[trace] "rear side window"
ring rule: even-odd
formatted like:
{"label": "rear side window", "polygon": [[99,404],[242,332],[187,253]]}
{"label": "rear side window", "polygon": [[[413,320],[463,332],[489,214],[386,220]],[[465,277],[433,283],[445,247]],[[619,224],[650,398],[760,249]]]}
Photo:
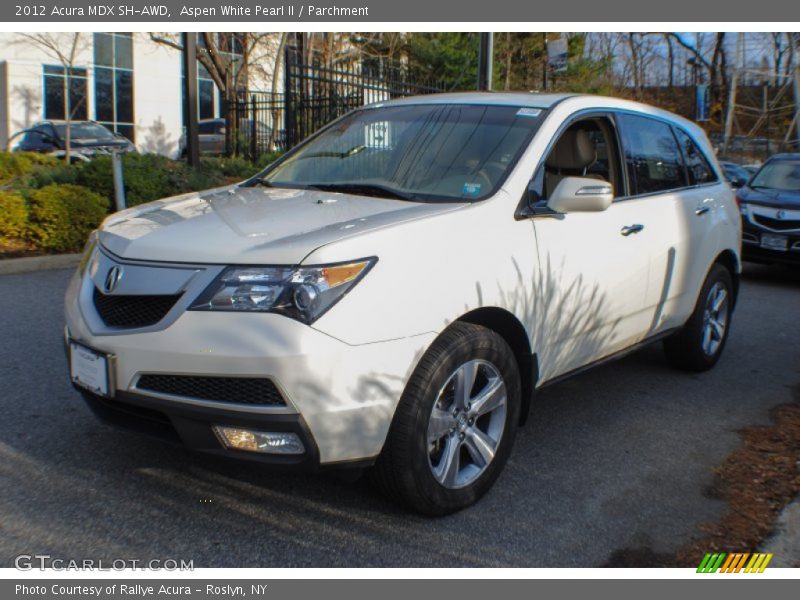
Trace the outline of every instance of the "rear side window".
{"label": "rear side window", "polygon": [[674,129],[681,148],[686,165],[689,185],[697,185],[707,183],[712,183],[717,181],[717,177],[703,154],[689,135],[679,129]]}
{"label": "rear side window", "polygon": [[216,133],[217,123],[213,121],[207,121],[205,122],[200,122],[198,128],[198,134],[208,135]]}
{"label": "rear side window", "polygon": [[622,114],[618,116],[624,149],[626,166],[631,185],[631,193],[635,195],[666,191],[686,186],[684,168],[677,143],[669,125],[657,120],[635,115]]}

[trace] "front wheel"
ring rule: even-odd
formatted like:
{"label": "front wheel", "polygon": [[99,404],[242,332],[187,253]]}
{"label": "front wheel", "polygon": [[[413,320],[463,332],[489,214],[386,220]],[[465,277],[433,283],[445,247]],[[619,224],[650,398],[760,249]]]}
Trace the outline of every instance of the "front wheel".
{"label": "front wheel", "polygon": [[734,301],[732,277],[729,270],[716,263],[711,269],[704,284],[691,317],[680,331],[664,341],[664,348],[667,359],[676,368],[694,371],[704,371],[713,367],[719,359],[726,343],[729,332]]}
{"label": "front wheel", "polygon": [[440,336],[422,358],[409,381],[398,406],[386,444],[371,474],[373,479],[388,497],[398,499],[419,512],[435,516],[451,513],[473,504],[490,488],[500,473],[510,453],[519,419],[520,401],[520,377],[515,357],[504,339],[491,330],[474,324],[456,323]]}

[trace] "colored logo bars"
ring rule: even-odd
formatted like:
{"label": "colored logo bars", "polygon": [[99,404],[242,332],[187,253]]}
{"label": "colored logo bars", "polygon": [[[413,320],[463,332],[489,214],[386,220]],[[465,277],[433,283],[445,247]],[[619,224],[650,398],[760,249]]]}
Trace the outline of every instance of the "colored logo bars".
{"label": "colored logo bars", "polygon": [[706,553],[696,572],[701,573],[739,573],[740,571],[746,573],[763,573],[773,556],[773,553]]}

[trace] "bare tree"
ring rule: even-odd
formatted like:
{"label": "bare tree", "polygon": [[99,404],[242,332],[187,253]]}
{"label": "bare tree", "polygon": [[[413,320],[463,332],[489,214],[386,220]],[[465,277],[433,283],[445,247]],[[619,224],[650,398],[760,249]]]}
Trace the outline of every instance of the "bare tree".
{"label": "bare tree", "polygon": [[[263,68],[264,64],[277,64],[275,55],[284,42],[285,35],[270,33],[230,33],[202,32],[197,34],[202,43],[197,46],[197,60],[205,68],[213,82],[227,101],[233,101],[238,90],[246,89],[253,70],[260,70],[266,76],[276,77],[278,72],[268,73]],[[150,32],[149,37],[152,41],[170,47],[179,51],[183,50],[179,34],[171,33]],[[234,45],[238,51],[231,52]]]}
{"label": "bare tree", "polygon": [[674,86],[674,70],[675,60],[673,42],[672,38],[668,35],[664,35],[665,40],[667,45],[668,75],[668,88],[671,90]]}
{"label": "bare tree", "polygon": [[28,45],[46,53],[50,59],[58,63],[64,69],[65,85],[64,103],[65,129],[64,141],[65,145],[64,160],[69,164],[71,157],[71,121],[80,105],[72,106],[71,98],[73,73],[78,57],[86,46],[86,34],[79,32],[35,32],[31,33],[18,33],[15,42]]}
{"label": "bare tree", "polygon": [[[693,44],[677,33],[672,32],[665,34],[689,53],[697,66],[705,70],[710,89],[711,97],[717,105],[720,105],[727,89],[727,55],[725,47],[726,39],[726,32],[719,32],[714,34],[714,42],[709,50],[705,46],[705,37],[700,34],[696,36],[695,43]],[[710,58],[708,54],[710,50]]]}
{"label": "bare tree", "polygon": [[788,38],[784,32],[773,32],[769,34],[771,36],[773,60],[773,85],[781,85],[786,79],[791,76],[791,60],[792,48]]}

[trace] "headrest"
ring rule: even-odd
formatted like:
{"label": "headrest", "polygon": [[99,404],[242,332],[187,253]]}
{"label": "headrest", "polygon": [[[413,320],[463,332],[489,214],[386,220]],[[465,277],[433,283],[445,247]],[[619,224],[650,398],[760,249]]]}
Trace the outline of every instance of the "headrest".
{"label": "headrest", "polygon": [[546,162],[547,167],[558,169],[583,169],[589,167],[595,162],[597,157],[595,145],[586,131],[582,129],[568,129],[557,142]]}

